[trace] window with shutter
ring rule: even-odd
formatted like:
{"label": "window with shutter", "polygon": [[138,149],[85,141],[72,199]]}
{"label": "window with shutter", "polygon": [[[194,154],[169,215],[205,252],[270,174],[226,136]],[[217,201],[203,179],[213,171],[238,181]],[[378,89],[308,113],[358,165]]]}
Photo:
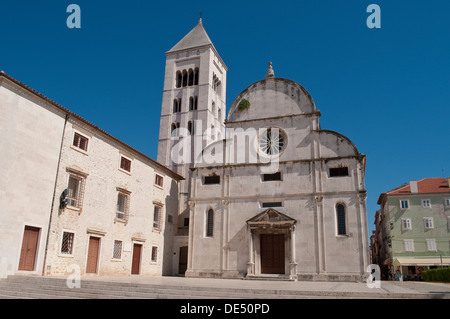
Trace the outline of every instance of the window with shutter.
{"label": "window with shutter", "polygon": [[74,133],[73,146],[74,146],[84,151],[87,151],[88,145],[88,138],[76,132]]}
{"label": "window with shutter", "polygon": [[121,156],[120,168],[128,172],[132,171],[131,170],[131,160],[130,160],[123,156]]}

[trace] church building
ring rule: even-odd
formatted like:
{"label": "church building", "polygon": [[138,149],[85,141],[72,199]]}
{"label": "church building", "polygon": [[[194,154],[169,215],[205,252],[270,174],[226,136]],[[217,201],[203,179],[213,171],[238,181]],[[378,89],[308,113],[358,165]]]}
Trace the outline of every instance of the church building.
{"label": "church building", "polygon": [[166,54],[166,63],[158,154],[158,161],[185,177],[180,183],[178,230],[174,240],[174,265],[178,265],[178,273],[191,277],[248,278],[266,277],[297,280],[362,280],[368,265],[368,245],[365,176],[365,155],[361,154],[350,139],[334,131],[321,129],[319,121],[321,114],[309,93],[297,82],[276,76],[271,62],[264,78],[244,89],[234,100],[225,119],[226,67],[206,32],[200,19],[198,25],[170,50]]}

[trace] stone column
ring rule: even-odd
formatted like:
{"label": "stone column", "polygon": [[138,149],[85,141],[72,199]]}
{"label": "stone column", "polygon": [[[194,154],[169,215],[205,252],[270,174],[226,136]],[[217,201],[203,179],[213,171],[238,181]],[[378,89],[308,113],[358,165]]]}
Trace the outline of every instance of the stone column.
{"label": "stone column", "polygon": [[252,230],[248,227],[249,239],[249,261],[247,264],[247,276],[256,274],[255,273],[255,269],[254,254],[254,234]]}
{"label": "stone column", "polygon": [[194,247],[194,231],[195,223],[194,225],[195,206],[195,202],[191,200],[192,201],[188,201],[189,209],[190,213],[189,220],[189,227],[188,248],[188,259],[187,272],[191,271],[193,267],[193,259],[194,253],[193,255]]}
{"label": "stone column", "polygon": [[290,279],[297,280],[297,267],[296,258],[295,241],[296,243],[295,236],[295,231],[296,227],[294,224],[291,228],[291,239],[290,237],[291,242],[291,246],[290,251],[291,249],[290,268]]}

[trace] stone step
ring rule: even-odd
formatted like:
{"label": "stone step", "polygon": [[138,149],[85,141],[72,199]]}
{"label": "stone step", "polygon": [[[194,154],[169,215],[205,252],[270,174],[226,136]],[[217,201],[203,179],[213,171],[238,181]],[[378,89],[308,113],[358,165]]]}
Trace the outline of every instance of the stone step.
{"label": "stone step", "polygon": [[[42,298],[51,299],[61,298],[68,299],[74,298],[89,299],[114,299],[118,298],[149,299],[159,298],[172,299],[212,299],[216,298],[225,299],[231,298],[236,299],[282,299],[305,298],[411,298],[411,294],[368,292],[314,291],[262,288],[248,288],[244,287],[237,288],[215,287],[217,286],[166,285],[146,283],[108,281],[99,278],[92,280],[82,277],[81,288],[68,288],[65,278],[30,276],[22,276],[14,275],[0,281],[0,298],[27,298],[38,299]],[[415,294],[414,298],[431,298],[425,294]],[[263,276],[263,278],[254,278],[260,280],[267,280],[268,278]],[[282,281],[286,278],[278,278]]]}
{"label": "stone step", "polygon": [[267,275],[261,274],[263,275],[248,275],[243,279],[248,280],[253,280],[272,281],[296,281],[293,279],[291,279],[289,275]]}

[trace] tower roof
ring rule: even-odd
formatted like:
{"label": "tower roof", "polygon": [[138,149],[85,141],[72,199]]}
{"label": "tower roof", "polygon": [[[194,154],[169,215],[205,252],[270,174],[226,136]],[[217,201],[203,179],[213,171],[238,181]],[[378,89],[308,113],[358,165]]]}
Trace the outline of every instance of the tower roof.
{"label": "tower roof", "polygon": [[200,19],[198,24],[184,37],[173,47],[166,53],[172,53],[178,51],[199,47],[207,45],[211,45],[215,49],[213,44],[205,30],[202,24],[202,20]]}

